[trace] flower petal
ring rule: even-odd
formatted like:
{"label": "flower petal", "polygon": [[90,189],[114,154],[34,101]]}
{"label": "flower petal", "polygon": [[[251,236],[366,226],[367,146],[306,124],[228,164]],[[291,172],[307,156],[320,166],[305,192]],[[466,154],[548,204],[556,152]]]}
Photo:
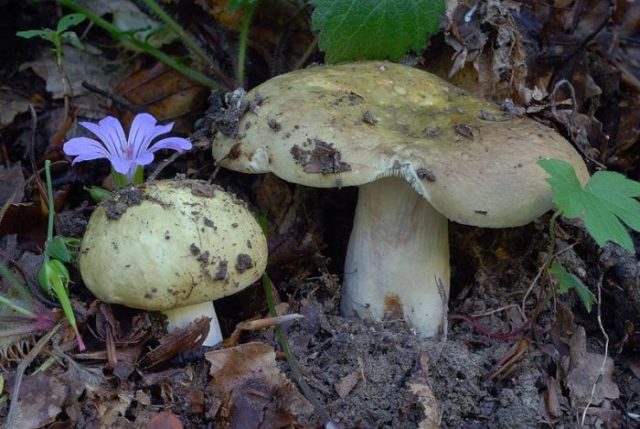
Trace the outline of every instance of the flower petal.
{"label": "flower petal", "polygon": [[149,150],[149,152],[154,152],[158,150],[165,149],[170,149],[178,151],[190,150],[192,147],[192,143],[188,140],[184,138],[176,137],[169,137],[160,140],[153,144]]}
{"label": "flower petal", "polygon": [[113,157],[110,159],[113,169],[117,172],[124,175],[128,175],[132,169],[136,169],[137,163],[131,160],[126,160],[121,158]]}
{"label": "flower petal", "polygon": [[116,156],[120,158],[124,158],[124,149],[127,143],[124,131],[121,124],[116,118],[109,116],[104,118],[97,124],[89,122],[81,122],[80,125],[87,129],[97,136],[102,141],[109,152],[112,156]]}
{"label": "flower petal", "polygon": [[66,155],[73,156],[91,154],[91,153],[100,154],[101,156],[108,157],[109,153],[105,147],[99,141],[85,137],[78,137],[68,140],[63,146],[63,150]]}
{"label": "flower petal", "polygon": [[110,158],[108,154],[101,154],[97,152],[89,152],[87,153],[81,154],[74,158],[72,162],[72,165],[77,164],[75,163],[86,161],[104,158],[106,159],[110,159]]}
{"label": "flower petal", "polygon": [[134,160],[136,164],[137,164],[142,166],[147,165],[154,161],[154,156],[152,152],[146,152]]}
{"label": "flower petal", "polygon": [[[150,114],[140,114],[134,120],[129,135],[129,144],[135,148],[133,152],[135,159],[147,151],[152,141],[160,135],[170,132],[173,127],[174,123],[170,123],[165,125],[156,125],[156,120]],[[141,117],[140,121],[137,120]]]}
{"label": "flower petal", "polygon": [[141,113],[136,115],[130,127],[128,139],[128,143],[136,149],[143,143],[147,135],[155,128],[157,121],[150,113]]}

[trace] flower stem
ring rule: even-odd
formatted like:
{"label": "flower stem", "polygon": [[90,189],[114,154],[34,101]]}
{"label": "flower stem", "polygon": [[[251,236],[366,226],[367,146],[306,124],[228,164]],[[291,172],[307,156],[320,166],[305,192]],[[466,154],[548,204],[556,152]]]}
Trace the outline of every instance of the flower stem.
{"label": "flower stem", "polygon": [[172,30],[176,33],[191,52],[196,55],[211,67],[215,66],[212,62],[208,55],[188,33],[168,14],[164,10],[164,9],[153,0],[142,0],[143,3],[154,13]]}
{"label": "flower stem", "polygon": [[249,29],[258,1],[256,0],[249,3],[245,12],[241,25],[236,72],[236,79],[239,87],[244,87],[244,79],[246,55],[246,51],[248,40]]}
{"label": "flower stem", "polygon": [[16,289],[25,303],[34,304],[34,299],[31,294],[31,293],[25,285],[19,281],[12,271],[7,268],[4,264],[0,262],[0,274],[10,283],[12,287]]}
{"label": "flower stem", "polygon": [[[325,424],[330,423],[331,419],[329,415],[319,402],[308,384],[306,383],[296,359],[288,343],[284,330],[279,323],[275,327],[275,332],[286,358],[293,376],[297,382],[307,400],[312,404],[316,411],[324,421]],[[270,317],[276,317],[275,302],[272,292],[273,285],[268,275],[264,272],[262,281],[269,310]]]}
{"label": "flower stem", "polygon": [[[53,193],[52,186],[52,182],[50,169],[51,161],[46,159],[45,164],[45,174],[47,186],[48,206],[48,216],[47,239],[47,244],[51,241],[53,237],[54,207]],[[45,251],[45,264],[48,257]]]}
{"label": "flower stem", "polygon": [[141,49],[165,64],[194,81],[215,90],[219,88],[219,84],[205,75],[180,63],[170,56],[158,49],[142,41],[127,33],[123,33],[116,27],[107,21],[93,13],[88,9],[80,5],[73,0],[58,0],[60,4],[86,16],[91,21],[109,33],[115,40],[123,39]]}
{"label": "flower stem", "polygon": [[10,298],[3,296],[5,295],[0,294],[0,303],[8,307],[16,312],[28,317],[29,318],[37,318],[36,314],[27,309],[24,308],[15,303]]}

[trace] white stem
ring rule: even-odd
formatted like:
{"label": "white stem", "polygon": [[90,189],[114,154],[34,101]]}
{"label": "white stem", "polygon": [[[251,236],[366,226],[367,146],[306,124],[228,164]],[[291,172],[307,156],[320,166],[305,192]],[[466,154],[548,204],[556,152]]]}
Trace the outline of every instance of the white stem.
{"label": "white stem", "polygon": [[439,333],[445,317],[449,291],[449,279],[450,275],[447,218],[440,214],[401,178],[385,178],[360,187],[357,207],[347,253],[341,303],[341,311],[344,316],[358,315],[379,320],[386,314],[405,320],[422,336],[433,336]]}
{"label": "white stem", "polygon": [[213,303],[211,300],[203,303],[186,306],[164,311],[162,313],[167,316],[168,325],[167,330],[171,332],[177,329],[186,327],[195,320],[201,317],[207,317],[211,318],[210,326],[208,335],[202,344],[205,346],[214,346],[222,342],[222,335]]}

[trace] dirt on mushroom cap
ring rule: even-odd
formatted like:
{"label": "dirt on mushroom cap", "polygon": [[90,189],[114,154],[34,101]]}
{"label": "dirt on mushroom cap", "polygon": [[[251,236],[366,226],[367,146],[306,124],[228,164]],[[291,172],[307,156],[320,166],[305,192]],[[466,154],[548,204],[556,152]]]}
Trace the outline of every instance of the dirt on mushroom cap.
{"label": "dirt on mushroom cap", "polygon": [[[546,174],[536,163],[541,158],[549,157],[567,160],[573,164],[581,181],[588,180],[588,173],[580,157],[567,141],[553,130],[528,118],[513,117],[491,103],[470,95],[435,76],[414,68],[386,62],[365,62],[332,66],[324,66],[292,72],[267,81],[247,94],[247,100],[260,99],[260,108],[246,111],[240,122],[238,140],[218,133],[213,144],[213,156],[226,168],[249,173],[273,173],[288,181],[316,187],[356,186],[389,176],[403,177],[419,193],[447,217],[461,223],[491,227],[515,226],[526,223],[550,208],[552,192],[545,180]],[[273,130],[273,120],[279,124],[278,130]]]}
{"label": "dirt on mushroom cap", "polygon": [[[244,203],[219,188],[197,181],[160,181],[148,183],[138,188],[136,203],[128,206],[115,219],[108,214],[111,203],[101,205],[93,213],[82,243],[79,256],[79,265],[85,285],[101,300],[147,310],[164,310],[213,300],[235,293],[256,281],[265,269],[267,257],[266,240],[257,222]],[[244,260],[243,270],[228,270],[229,261]],[[116,200],[131,191],[121,191],[112,199]]]}

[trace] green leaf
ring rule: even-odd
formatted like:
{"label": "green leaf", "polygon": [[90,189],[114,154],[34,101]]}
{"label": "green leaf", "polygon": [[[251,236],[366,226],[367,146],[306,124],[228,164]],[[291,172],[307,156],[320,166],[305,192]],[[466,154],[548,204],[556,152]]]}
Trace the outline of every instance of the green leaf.
{"label": "green leaf", "polygon": [[633,242],[624,224],[636,231],[640,231],[640,203],[635,198],[640,197],[640,183],[626,178],[622,175],[614,172],[600,171],[595,173],[583,189],[571,164],[557,159],[545,159],[537,162],[551,176],[547,179],[553,190],[554,194],[553,201],[565,217],[572,218],[579,217],[583,219],[586,229],[599,246],[604,246],[608,240],[618,244],[630,252],[634,251]]}
{"label": "green leaf", "polygon": [[231,11],[234,11],[242,7],[247,7],[251,6],[257,2],[259,0],[231,0],[228,5],[228,9]]}
{"label": "green leaf", "polygon": [[66,31],[68,32],[63,32],[61,35],[61,39],[80,51],[84,51],[84,46],[76,33],[71,31]]}
{"label": "green leaf", "polygon": [[359,59],[382,59],[399,60],[408,50],[419,51],[426,43],[428,37],[438,31],[440,18],[445,10],[445,0],[309,0],[315,7],[312,17],[313,28],[319,32],[319,46],[326,54],[326,60],[333,63]]}
{"label": "green leaf", "polygon": [[41,287],[47,292],[56,297],[62,308],[66,318],[76,335],[76,339],[80,350],[83,351],[85,348],[83,341],[78,330],[75,315],[67,291],[70,278],[68,270],[63,263],[55,259],[50,259],[42,265],[38,276]]}
{"label": "green leaf", "polygon": [[564,267],[555,261],[550,268],[549,271],[555,278],[558,283],[558,291],[560,294],[564,294],[573,289],[583,304],[587,312],[591,312],[593,305],[596,301],[596,297],[578,277],[566,271]]}
{"label": "green leaf", "polygon": [[59,34],[61,34],[71,27],[77,25],[86,19],[85,15],[80,13],[74,13],[63,16],[58,22],[56,32]]}
{"label": "green leaf", "polygon": [[33,30],[19,31],[15,34],[18,36],[26,39],[30,39],[35,37],[39,37],[43,39],[51,41],[55,37],[57,36],[53,30],[49,29],[42,29],[40,30]]}
{"label": "green leaf", "polygon": [[86,190],[94,201],[99,203],[103,199],[113,194],[113,192],[103,188],[95,186],[90,186],[92,187],[84,187],[84,190]]}
{"label": "green leaf", "polygon": [[68,249],[65,241],[62,236],[54,236],[51,241],[48,242],[45,250],[48,255],[63,262],[68,263],[71,261],[71,255]]}

